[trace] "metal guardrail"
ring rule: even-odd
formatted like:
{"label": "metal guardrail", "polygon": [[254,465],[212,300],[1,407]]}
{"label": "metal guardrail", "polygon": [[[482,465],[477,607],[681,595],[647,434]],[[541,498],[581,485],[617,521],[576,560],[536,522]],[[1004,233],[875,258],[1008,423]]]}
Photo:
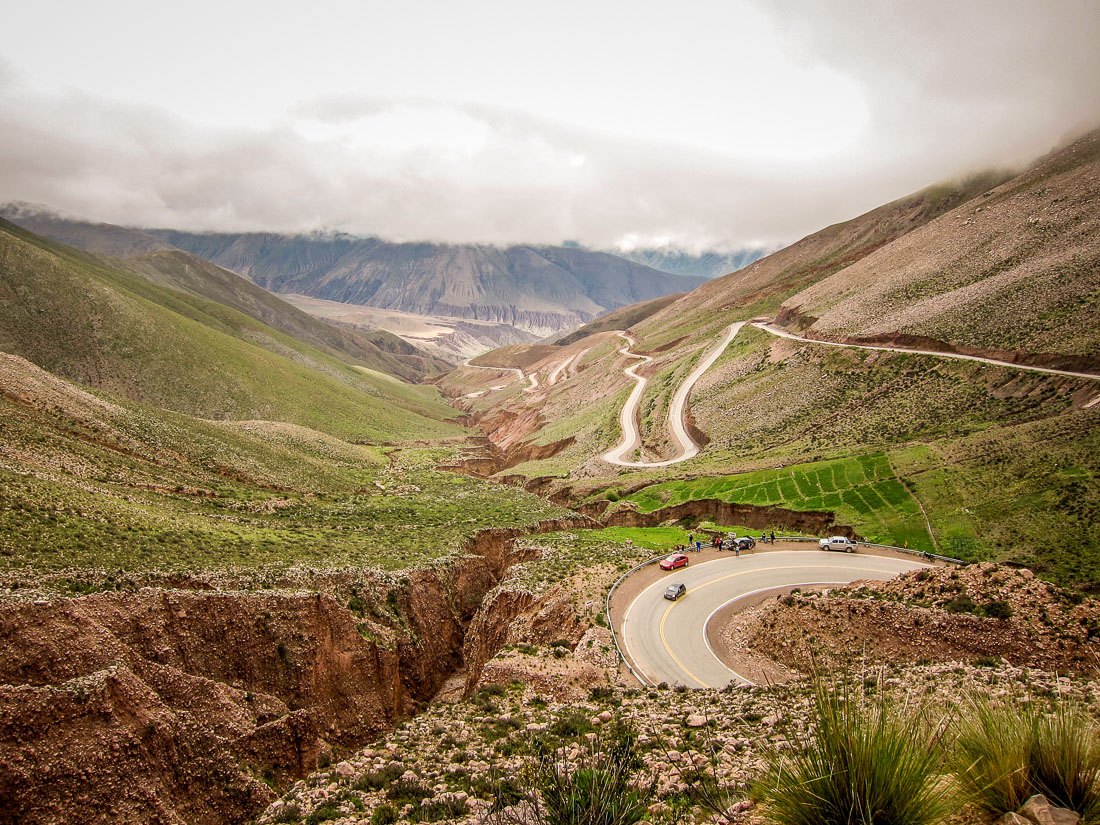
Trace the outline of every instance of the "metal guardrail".
{"label": "metal guardrail", "polygon": [[[628,577],[638,571],[661,560],[667,556],[666,552],[642,562],[620,576],[609,589],[605,601],[605,616],[619,661],[627,666],[630,673],[644,686],[649,686],[648,682],[633,666],[621,649],[611,613],[611,600],[617,587]],[[865,542],[852,542],[857,546],[873,547],[893,550],[925,558],[966,566],[966,561],[903,547]],[[819,543],[820,537],[794,536],[779,536],[774,540],[781,541],[806,542]]]}
{"label": "metal guardrail", "polygon": [[[958,565],[967,565],[969,562],[951,557],[915,550],[911,548],[861,541],[854,541],[853,544],[857,546],[871,547],[894,550],[927,559],[932,559]],[[812,542],[816,543],[820,541],[820,537],[792,536],[778,536],[775,540],[802,542]]]}
{"label": "metal guardrail", "polygon": [[634,668],[621,649],[614,627],[610,603],[615,590],[625,579],[637,571],[657,562],[669,554],[666,552],[642,562],[620,576],[610,588],[605,599],[605,617],[612,636],[616,652],[620,662],[625,664],[632,675],[644,686],[650,686],[645,678]]}

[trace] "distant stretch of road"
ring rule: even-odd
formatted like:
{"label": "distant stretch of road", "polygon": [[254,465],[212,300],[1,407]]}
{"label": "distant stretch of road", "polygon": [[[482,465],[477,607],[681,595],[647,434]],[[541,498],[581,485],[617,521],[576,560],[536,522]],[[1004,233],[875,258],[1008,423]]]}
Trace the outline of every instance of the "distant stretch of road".
{"label": "distant stretch of road", "polygon": [[[627,608],[619,631],[625,653],[649,684],[664,682],[694,688],[723,687],[732,681],[749,685],[748,680],[730,669],[716,656],[707,639],[706,626],[709,619],[724,606],[737,599],[764,590],[780,587],[845,584],[862,579],[890,579],[905,571],[929,565],[913,559],[814,550],[768,552],[714,560],[672,571],[642,592]],[[675,602],[662,598],[667,585],[675,582],[687,585],[687,594]]]}
{"label": "distant stretch of road", "polygon": [[[684,421],[684,413],[688,396],[696,383],[724,351],[747,322],[737,322],[728,327],[716,347],[701,361],[676,390],[668,409],[668,425],[678,449],[672,458],[654,462],[634,461],[626,459],[642,442],[637,425],[637,412],[649,380],[638,375],[636,370],[652,358],[629,351],[637,342],[625,332],[617,333],[627,342],[627,346],[619,348],[618,353],[642,360],[638,363],[624,369],[624,374],[635,380],[635,386],[622,409],[619,418],[622,436],[618,445],[599,456],[603,461],[618,466],[634,468],[650,468],[667,466],[687,460],[698,454],[700,448],[687,432]],[[976,362],[1014,369],[1095,380],[1100,380],[1098,374],[1021,364],[977,356],[881,345],[869,345],[825,341],[799,336],[763,322],[751,322],[753,326],[776,336],[809,344],[900,353],[909,353]],[[1100,403],[1099,395],[1084,406],[1090,408]]]}
{"label": "distant stretch of road", "polygon": [[[637,426],[637,411],[649,380],[638,375],[636,369],[652,358],[631,352],[625,347],[618,350],[621,354],[641,359],[641,362],[625,369],[624,373],[637,382],[622,409],[619,418],[622,436],[618,445],[600,456],[605,462],[619,466],[635,468],[648,468],[665,466],[686,460],[698,454],[700,448],[687,431],[684,421],[684,413],[688,397],[695,384],[722,354],[746,322],[738,322],[729,326],[717,346],[704,356],[675,392],[669,406],[668,419],[672,436],[677,445],[677,451],[672,458],[654,462],[634,461],[625,459],[642,443]],[[630,347],[636,342],[625,333],[619,332]]]}
{"label": "distant stretch of road", "polygon": [[[527,377],[523,371],[517,368],[499,367],[495,367],[472,364],[469,357],[462,362],[462,366],[476,369],[491,370],[498,372],[514,372],[519,380],[523,380]],[[467,393],[465,397],[470,398],[475,398],[484,394],[486,390],[481,390],[475,392]],[[492,386],[490,389],[495,391],[503,388],[506,384]],[[524,391],[532,391],[530,387]],[[537,379],[535,383],[537,387]]]}
{"label": "distant stretch of road", "polygon": [[972,361],[1015,369],[1096,380],[1100,380],[1100,375],[1092,373],[1082,372],[1022,364],[978,356],[909,348],[825,341],[799,336],[763,322],[753,322],[753,326],[777,336],[801,342],[829,346],[901,353],[912,353],[944,358]]}

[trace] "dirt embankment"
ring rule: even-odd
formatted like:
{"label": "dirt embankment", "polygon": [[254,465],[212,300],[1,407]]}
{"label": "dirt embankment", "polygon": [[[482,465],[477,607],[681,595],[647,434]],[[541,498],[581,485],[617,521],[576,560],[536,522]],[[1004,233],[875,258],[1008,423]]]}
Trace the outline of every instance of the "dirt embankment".
{"label": "dirt embankment", "polygon": [[[522,534],[567,529],[578,522],[553,520],[529,530],[485,530],[468,544],[470,554],[446,567],[412,571],[402,579],[363,573],[320,574],[308,582],[310,590],[291,590],[301,579],[273,583],[279,591],[208,590],[206,581],[184,589],[146,588],[66,599],[0,602],[0,706],[0,797],[6,800],[0,822],[243,823],[274,798],[273,789],[316,769],[319,759],[363,744],[429,699],[470,654],[478,667],[498,650],[499,624],[509,613],[487,604],[487,618],[478,617],[484,597],[523,554],[514,552],[514,539]],[[466,625],[479,627],[478,642],[467,645]]]}
{"label": "dirt embankment", "polygon": [[[784,508],[727,502],[715,499],[698,499],[660,508],[645,514],[631,507],[620,507],[609,513],[600,515],[599,520],[603,526],[656,527],[671,520],[692,519],[706,519],[723,525],[739,525],[755,529],[782,528],[813,534],[843,535],[856,540],[863,540],[850,526],[837,524],[832,511],[792,511]],[[602,504],[605,511],[609,503],[595,501],[588,509],[594,510]]]}
{"label": "dirt embankment", "polygon": [[467,426],[479,427],[489,435],[470,439],[471,450],[453,465],[442,466],[437,469],[464,473],[485,478],[525,462],[553,457],[574,443],[574,436],[545,445],[525,444],[518,443],[524,438],[539,430],[543,422],[537,411],[529,411],[519,414],[506,410],[495,410],[485,415],[468,417]]}

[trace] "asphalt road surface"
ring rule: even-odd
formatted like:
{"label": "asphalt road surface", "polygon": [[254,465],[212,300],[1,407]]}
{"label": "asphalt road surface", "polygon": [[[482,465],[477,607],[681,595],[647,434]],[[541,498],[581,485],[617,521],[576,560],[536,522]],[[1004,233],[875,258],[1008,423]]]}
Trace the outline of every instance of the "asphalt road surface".
{"label": "asphalt road surface", "polygon": [[[749,683],[718,659],[706,638],[706,623],[712,615],[731,601],[756,592],[778,587],[817,584],[843,584],[862,579],[890,579],[904,571],[930,566],[914,558],[910,559],[831,551],[810,550],[744,554],[688,566],[665,574],[662,579],[642,592],[627,608],[619,631],[626,654],[650,685],[662,682],[696,688],[726,686],[730,681]],[[663,594],[668,584],[681,582],[687,586],[688,593],[675,602],[664,599]]]}

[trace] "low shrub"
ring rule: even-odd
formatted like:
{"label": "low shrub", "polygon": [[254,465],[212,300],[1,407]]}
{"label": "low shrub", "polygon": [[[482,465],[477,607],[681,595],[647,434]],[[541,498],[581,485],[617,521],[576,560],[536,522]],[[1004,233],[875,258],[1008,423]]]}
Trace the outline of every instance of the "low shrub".
{"label": "low shrub", "polygon": [[511,817],[497,814],[502,821],[527,822],[531,825],[632,825],[642,820],[647,813],[647,801],[653,789],[636,788],[631,782],[634,772],[643,764],[635,752],[633,732],[621,729],[610,736],[599,736],[585,747],[583,754],[575,764],[567,761],[562,751],[542,751],[525,778],[528,789]]}
{"label": "low shrub", "polygon": [[453,819],[466,816],[470,811],[464,802],[460,802],[454,799],[434,800],[413,810],[408,817],[411,823],[430,822],[437,822],[442,820]]}

